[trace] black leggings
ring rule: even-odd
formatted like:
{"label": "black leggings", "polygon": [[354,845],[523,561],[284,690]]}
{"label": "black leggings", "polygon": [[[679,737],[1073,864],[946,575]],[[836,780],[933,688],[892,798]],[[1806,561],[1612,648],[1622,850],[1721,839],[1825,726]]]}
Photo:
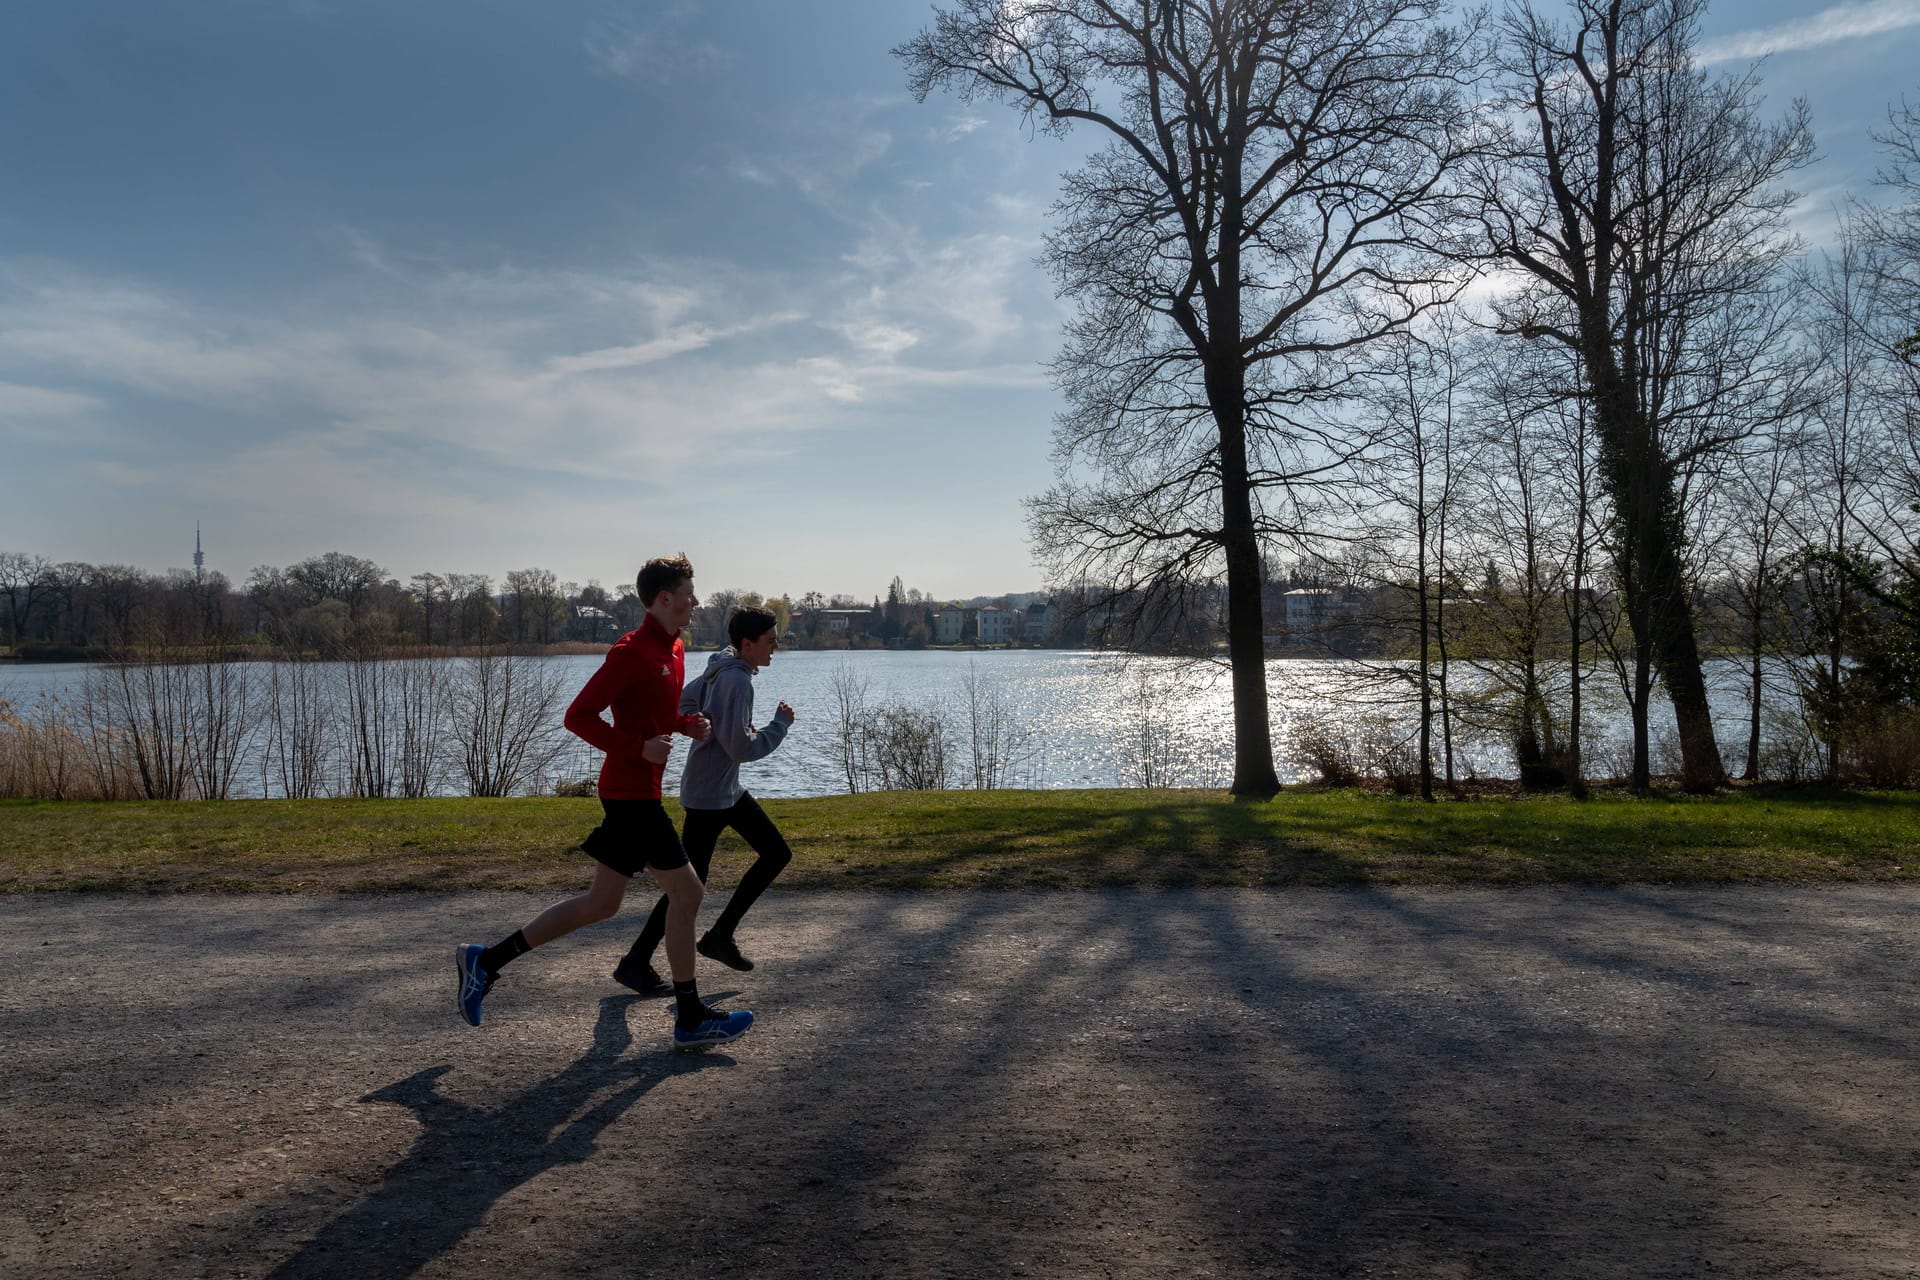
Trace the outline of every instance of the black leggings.
{"label": "black leggings", "polygon": [[[682,842],[692,867],[705,883],[719,834],[731,826],[758,855],[732,894],[728,904],[706,933],[718,938],[730,937],[748,909],[791,861],[791,850],[775,825],[749,793],[726,810],[687,809]],[[629,953],[630,958],[649,961],[663,938],[668,901],[664,895],[656,903]]]}

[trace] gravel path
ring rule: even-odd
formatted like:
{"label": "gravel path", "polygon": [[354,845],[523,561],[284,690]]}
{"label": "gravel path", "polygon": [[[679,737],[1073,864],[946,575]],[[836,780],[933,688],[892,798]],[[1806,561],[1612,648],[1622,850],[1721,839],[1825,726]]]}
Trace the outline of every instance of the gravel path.
{"label": "gravel path", "polygon": [[1920,1277],[1920,1028],[1913,887],[1096,893],[990,895],[770,894],[741,937],[761,968],[745,976],[703,964],[703,986],[760,1015],[754,1033],[725,1051],[670,1053],[663,1002],[629,998],[607,980],[637,911],[521,959],[489,999],[485,1027],[468,1029],[454,1011],[453,943],[497,939],[547,903],[520,895],[352,897],[17,897],[1,899],[0,1274],[11,1276],[1335,1277]]}

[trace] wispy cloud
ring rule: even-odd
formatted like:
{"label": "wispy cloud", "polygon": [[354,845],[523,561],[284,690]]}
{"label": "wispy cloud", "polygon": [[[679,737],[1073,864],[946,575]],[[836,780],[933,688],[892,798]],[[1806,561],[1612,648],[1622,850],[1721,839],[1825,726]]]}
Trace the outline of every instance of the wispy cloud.
{"label": "wispy cloud", "polygon": [[986,126],[989,122],[985,117],[973,114],[964,114],[935,129],[932,135],[937,141],[950,142],[959,140]]}
{"label": "wispy cloud", "polygon": [[[710,261],[649,263],[632,274],[510,272],[395,277],[367,263],[369,277],[386,285],[384,304],[359,299],[350,314],[280,301],[264,316],[209,310],[156,290],[76,275],[0,273],[0,413],[90,413],[137,439],[150,430],[128,396],[200,410],[254,441],[240,457],[288,458],[316,439],[412,454],[448,449],[475,465],[554,475],[671,474],[721,445],[792,450],[804,436],[849,425],[848,406],[883,405],[953,381],[957,364],[981,365],[967,375],[969,385],[1032,385],[1034,370],[992,356],[1015,324],[1004,287],[1015,252],[991,236],[929,245],[898,231],[864,265],[829,278],[775,278]],[[188,436],[175,443],[180,456],[233,450],[231,428],[219,447]],[[86,393],[49,390],[43,383],[82,386]],[[284,486],[302,484],[303,472],[285,475]],[[632,341],[604,343],[623,331]]]}
{"label": "wispy cloud", "polygon": [[96,411],[104,406],[96,396],[0,380],[0,419],[66,417]]}
{"label": "wispy cloud", "polygon": [[990,359],[995,351],[1023,336],[1027,326],[1018,294],[1021,288],[1038,289],[1042,279],[1028,261],[1037,248],[1037,236],[1022,238],[1009,231],[992,231],[929,241],[915,228],[872,214],[859,243],[844,256],[851,279],[864,286],[846,291],[839,327],[861,349],[900,352],[930,336],[939,349],[977,359]]}
{"label": "wispy cloud", "polygon": [[726,168],[734,176],[766,187],[785,187],[845,222],[858,223],[872,194],[864,187],[867,173],[882,161],[894,159],[895,130],[882,121],[887,114],[910,104],[903,95],[898,100],[869,95],[855,96],[797,104],[765,133],[756,137],[753,149],[732,159]]}
{"label": "wispy cloud", "polygon": [[647,27],[601,20],[589,29],[582,42],[590,67],[601,74],[653,84],[667,84],[692,76],[708,76],[733,56],[711,42],[683,38],[672,29],[684,23],[695,7],[681,4],[658,15]]}
{"label": "wispy cloud", "polygon": [[1704,42],[1698,50],[1697,61],[1703,65],[1749,60],[1771,54],[1811,49],[1847,40],[1868,37],[1920,25],[1920,0],[1871,0],[1867,2],[1835,5],[1808,17],[1760,29],[1735,33]]}
{"label": "wispy cloud", "polygon": [[747,323],[722,328],[703,325],[695,325],[637,344],[597,349],[575,355],[554,357],[545,362],[548,377],[565,377],[580,374],[637,368],[666,361],[676,356],[705,349],[717,343],[803,320],[803,312],[791,311],[772,314]]}

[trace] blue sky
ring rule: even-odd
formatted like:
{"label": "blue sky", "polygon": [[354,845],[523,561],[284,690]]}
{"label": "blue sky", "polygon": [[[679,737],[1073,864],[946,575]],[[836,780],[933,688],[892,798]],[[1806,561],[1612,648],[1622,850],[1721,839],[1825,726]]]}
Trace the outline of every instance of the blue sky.
{"label": "blue sky", "polygon": [[[911,100],[890,50],[930,19],[922,0],[672,0],[629,4],[559,0],[9,0],[0,24],[0,550],[159,569],[188,564],[195,520],[205,525],[210,564],[232,576],[332,549],[369,557],[396,574],[550,567],[564,579],[621,582],[650,553],[686,549],[704,586],[875,594],[895,575],[944,597],[1039,588],[1019,502],[1050,482],[1049,429],[1059,402],[1044,373],[1064,316],[1035,260],[1055,184],[1079,144],[1029,136],[1005,107]],[[1847,191],[1866,192],[1876,162],[1868,136],[1901,94],[1920,95],[1920,0],[1830,6],[1723,2],[1708,20],[1706,54],[1732,60],[1773,49],[1763,76],[1772,99],[1810,98],[1823,159],[1802,176],[1801,230],[1820,241]]]}

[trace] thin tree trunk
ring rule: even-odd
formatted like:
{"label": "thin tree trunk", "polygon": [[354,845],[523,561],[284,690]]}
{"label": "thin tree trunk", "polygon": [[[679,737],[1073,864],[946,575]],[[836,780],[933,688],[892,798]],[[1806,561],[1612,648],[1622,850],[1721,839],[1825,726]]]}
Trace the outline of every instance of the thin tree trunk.
{"label": "thin tree trunk", "polygon": [[1426,560],[1425,492],[1423,480],[1419,496],[1420,510],[1418,534],[1418,568],[1417,591],[1419,616],[1420,770],[1420,792],[1423,800],[1433,801],[1432,735],[1433,693],[1430,665],[1429,590]]}
{"label": "thin tree trunk", "polygon": [[1631,715],[1633,740],[1632,747],[1631,785],[1635,791],[1642,793],[1649,791],[1651,786],[1648,715],[1650,706],[1651,670],[1649,647],[1642,630],[1636,628],[1633,643],[1634,670]]}

